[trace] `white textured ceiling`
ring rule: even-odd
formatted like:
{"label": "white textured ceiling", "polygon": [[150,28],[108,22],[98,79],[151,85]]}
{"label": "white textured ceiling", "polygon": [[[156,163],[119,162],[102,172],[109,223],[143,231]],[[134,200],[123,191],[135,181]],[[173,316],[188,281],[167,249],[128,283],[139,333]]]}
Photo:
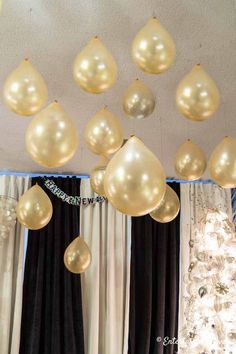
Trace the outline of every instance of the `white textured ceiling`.
{"label": "white textured ceiling", "polygon": [[[134,132],[160,158],[168,176],[174,176],[173,163],[173,156],[179,145],[189,138],[202,147],[208,156],[216,144],[226,135],[236,138],[236,2],[232,0],[23,0],[3,0],[3,7],[0,19],[0,79],[1,91],[6,77],[18,64],[23,58],[28,57],[45,78],[49,89],[49,102],[57,98],[64,106],[66,111],[76,120],[80,136],[80,145],[74,158],[65,166],[53,172],[89,173],[98,158],[86,149],[83,134],[86,123],[92,115],[106,104],[122,120],[127,137]],[[75,56],[94,35],[99,35],[117,61],[119,69],[119,78],[114,87],[102,95],[94,95],[83,92],[73,81],[71,68]],[[191,122],[181,116],[175,106],[175,90],[178,83],[182,78],[197,63],[201,63],[216,82],[221,92],[222,103],[219,111],[210,120],[200,123]],[[177,58],[175,64],[167,71],[160,75],[145,74],[132,63],[130,49],[133,37],[152,15],[156,16],[172,35],[177,46]],[[0,97],[0,170],[35,171],[45,171],[45,169],[35,164],[25,150],[24,133],[30,119],[18,116],[8,110]],[[154,114],[149,119],[134,122],[125,117],[121,103],[124,90],[137,77],[149,85],[155,94],[157,102]]]}

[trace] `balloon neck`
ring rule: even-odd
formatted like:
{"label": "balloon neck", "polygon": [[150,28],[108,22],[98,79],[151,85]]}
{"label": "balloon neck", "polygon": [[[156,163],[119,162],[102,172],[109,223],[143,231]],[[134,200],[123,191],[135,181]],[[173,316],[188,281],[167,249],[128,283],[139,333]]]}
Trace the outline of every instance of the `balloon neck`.
{"label": "balloon neck", "polygon": [[99,168],[99,166],[104,167],[106,167],[109,161],[109,158],[107,156],[103,155],[101,155],[100,159],[97,165]]}
{"label": "balloon neck", "polygon": [[54,103],[58,103],[58,100],[54,100]]}
{"label": "balloon neck", "polygon": [[29,59],[28,58],[24,58],[24,62],[29,62]]}
{"label": "balloon neck", "polygon": [[92,38],[92,42],[100,42],[100,40],[99,36],[95,35],[97,36],[95,36]]}

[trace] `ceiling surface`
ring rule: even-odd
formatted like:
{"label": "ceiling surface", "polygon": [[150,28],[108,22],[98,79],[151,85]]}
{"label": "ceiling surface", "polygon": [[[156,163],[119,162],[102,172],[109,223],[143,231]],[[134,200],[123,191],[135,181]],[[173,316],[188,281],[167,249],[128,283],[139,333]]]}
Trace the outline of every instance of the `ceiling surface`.
{"label": "ceiling surface", "polygon": [[[189,138],[202,147],[208,156],[214,148],[226,134],[236,138],[236,1],[232,0],[78,0],[4,0],[0,18],[0,78],[1,92],[6,77],[26,56],[44,77],[49,89],[49,102],[57,98],[69,115],[75,119],[80,137],[79,149],[73,159],[62,168],[46,172],[89,173],[99,158],[86,148],[83,136],[86,123],[92,115],[105,105],[120,118],[124,127],[126,138],[135,133],[160,159],[168,176],[174,177],[173,157],[180,144]],[[205,122],[192,122],[181,116],[175,107],[175,90],[179,82],[197,63],[201,63],[216,82],[221,92],[221,105],[219,110],[212,118]],[[94,35],[98,35],[116,59],[119,70],[118,82],[104,94],[95,95],[84,92],[74,82],[72,76],[72,64],[76,55]],[[154,14],[171,34],[176,44],[177,50],[176,62],[169,70],[160,75],[146,74],[133,64],[131,56],[131,43],[136,33],[146,22]],[[46,171],[31,160],[25,149],[24,136],[26,128],[32,118],[20,117],[13,113],[5,106],[1,94],[0,101],[0,170],[6,170],[28,172]],[[136,78],[140,78],[153,90],[157,102],[155,112],[148,118],[140,121],[128,120],[122,110],[122,96],[126,88]]]}

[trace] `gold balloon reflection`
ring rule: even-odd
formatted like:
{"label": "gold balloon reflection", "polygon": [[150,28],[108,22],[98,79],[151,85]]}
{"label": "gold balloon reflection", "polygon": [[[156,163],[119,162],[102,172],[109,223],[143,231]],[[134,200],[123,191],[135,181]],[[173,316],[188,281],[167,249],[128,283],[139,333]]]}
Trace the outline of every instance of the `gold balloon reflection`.
{"label": "gold balloon reflection", "polygon": [[47,87],[43,78],[37,70],[31,64],[28,59],[24,59],[20,64],[8,77],[4,85],[4,89],[3,93],[5,101],[9,108],[14,112],[20,115],[25,116],[30,116],[35,114],[41,110],[45,104],[47,99],[48,94]]}
{"label": "gold balloon reflection", "polygon": [[140,30],[136,36],[133,41],[132,48],[132,54],[134,62],[144,71],[150,73],[154,74],[158,74],[168,69],[175,60],[176,52],[175,45],[170,35],[164,27],[160,23],[156,18],[151,18],[144,27]]}
{"label": "gold balloon reflection", "polygon": [[175,171],[179,177],[185,180],[193,181],[201,178],[206,170],[207,163],[205,155],[203,151],[195,144],[189,139],[185,143],[181,145],[176,154],[175,159]]}
{"label": "gold balloon reflection", "polygon": [[82,89],[86,91],[91,93],[98,94],[104,92],[112,86],[115,82],[117,78],[117,66],[115,61],[113,57],[98,37],[94,37],[89,43],[78,55],[75,60],[73,68],[73,73],[75,81],[79,84]]}
{"label": "gold balloon reflection", "polygon": [[76,151],[78,144],[78,135],[76,126],[74,122],[66,113],[61,105],[56,100],[35,116],[28,127],[25,138],[27,150],[35,162],[45,167],[53,168],[61,166],[68,162],[72,158]]}
{"label": "gold balloon reflection", "polygon": [[36,185],[32,187],[21,196],[17,205],[16,211],[17,217],[20,223],[29,229],[33,230],[37,230],[43,228],[48,224],[51,219],[53,213],[53,209],[51,201],[47,195],[40,186]]}
{"label": "gold balloon reflection", "polygon": [[128,88],[125,93],[123,100],[123,108],[126,114],[131,118],[135,118],[140,119],[145,118],[152,114],[155,107],[155,99],[153,94],[151,90],[140,80],[136,79]]}
{"label": "gold balloon reflection", "polygon": [[217,145],[212,154],[209,161],[209,171],[212,179],[218,184],[222,187],[227,188],[236,188],[236,140],[228,136],[227,136]]}
{"label": "gold balloon reflection", "polygon": [[180,202],[178,196],[174,190],[170,187],[167,184],[165,194],[161,202],[158,207],[151,212],[150,215],[153,219],[161,223],[167,223],[175,219],[177,216],[179,212],[180,208]]}
{"label": "gold balloon reflection", "polygon": [[164,195],[166,187],[165,180],[165,174],[160,162],[156,157],[137,137],[132,136],[125,144],[112,158],[109,163],[106,170],[104,182],[105,193],[107,198],[115,208],[125,214],[133,216],[140,216],[148,213],[157,207]]}
{"label": "gold balloon reflection", "polygon": [[176,97],[176,103],[179,110],[186,118],[196,121],[202,121],[207,119],[214,114],[217,110],[219,106],[220,100],[220,96],[219,91],[215,83],[212,79],[203,68],[201,65],[196,65],[189,74],[186,75],[180,83],[177,88]]}
{"label": "gold balloon reflection", "polygon": [[107,165],[109,161],[108,157],[102,156],[99,162],[96,167],[92,170],[90,177],[90,182],[92,190],[99,195],[105,197],[104,183],[104,179]]}
{"label": "gold balloon reflection", "polygon": [[73,273],[78,274],[85,272],[86,270],[89,266],[92,258],[90,249],[83,239],[79,236],[73,240],[69,245],[66,250],[64,254],[64,263],[66,267],[69,271]]}
{"label": "gold balloon reflection", "polygon": [[107,155],[112,154],[118,150],[121,146],[123,142],[123,129],[120,120],[112,113],[105,107],[95,114],[89,121],[86,127],[85,132],[85,139],[89,149],[94,153],[100,155]]}

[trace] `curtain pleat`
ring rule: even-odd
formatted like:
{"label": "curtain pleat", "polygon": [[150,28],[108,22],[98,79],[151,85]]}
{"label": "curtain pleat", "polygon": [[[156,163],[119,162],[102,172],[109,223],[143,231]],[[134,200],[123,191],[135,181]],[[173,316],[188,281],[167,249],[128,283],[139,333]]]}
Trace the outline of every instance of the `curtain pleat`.
{"label": "curtain pleat", "polygon": [[233,215],[233,219],[235,226],[235,230],[236,228],[236,188],[235,188],[231,190],[232,192],[232,207]]}
{"label": "curtain pleat", "polygon": [[[155,221],[148,215],[145,216],[132,218],[132,236],[131,259],[130,311],[129,334],[129,354],[174,354],[177,350],[177,344],[175,339],[175,343],[164,346],[167,337],[172,339],[177,338],[178,322],[178,302],[179,274],[179,216],[172,222],[165,224],[161,224]],[[179,196],[179,185],[175,183],[171,183],[171,186]]]}
{"label": "curtain pleat", "polygon": [[[221,225],[218,220],[211,219],[210,224],[212,229],[211,234],[207,233],[206,228],[206,218],[210,211],[214,217],[214,213],[223,213],[218,215],[224,218],[222,222],[226,222],[228,217],[229,223],[232,219],[231,193],[230,189],[225,189],[213,184],[181,184],[181,191],[181,252],[180,302],[179,305],[179,348],[182,354],[211,351],[214,335],[209,331],[208,324],[208,304],[205,293],[199,293],[200,289],[205,290],[205,286],[210,286],[212,279],[208,280],[206,284],[204,279],[211,275],[220,258],[218,258],[217,247],[215,251],[214,239],[219,232],[224,238],[225,225],[221,231]],[[199,325],[205,328],[204,332],[207,333],[208,343],[207,348],[204,347],[203,338],[198,336],[199,334],[196,325],[198,326],[202,318],[196,319],[196,307],[206,316],[205,324]],[[201,258],[202,257],[209,257],[209,268],[204,268],[207,261]],[[195,267],[198,267],[200,273],[195,273]],[[212,258],[217,263],[210,264]],[[200,296],[204,297],[200,306]],[[198,255],[199,249],[203,253]],[[215,346],[214,351],[219,352]],[[231,226],[227,223],[227,228]],[[222,243],[218,243],[219,248]],[[205,252],[210,254],[205,256]],[[216,326],[213,322],[211,326]],[[203,307],[205,303],[205,311]],[[215,307],[212,305],[213,311]],[[201,239],[202,244],[199,243]]]}
{"label": "curtain pleat", "polygon": [[[22,306],[23,278],[24,245],[24,229],[17,221],[15,226],[9,233],[5,239],[0,239],[0,354],[19,354],[20,334],[20,330]],[[13,198],[17,201],[22,194],[30,187],[30,178],[26,177],[6,176],[0,176],[0,195]]]}
{"label": "curtain pleat", "polygon": [[[129,297],[130,277],[130,243],[131,239],[130,230],[130,218],[117,211],[108,203],[104,202],[105,203],[86,206],[81,206],[81,226],[80,224],[81,235],[85,240],[89,246],[92,252],[92,263],[90,267],[82,276],[83,311],[85,338],[85,354],[127,354],[128,348]],[[90,180],[81,180],[81,197],[87,197],[94,196],[90,186]]]}
{"label": "curtain pleat", "polygon": [[[53,205],[53,216],[49,224],[43,229],[36,231],[29,231],[25,268],[23,305],[21,331],[21,337],[20,354],[84,354],[84,345],[82,311],[81,287],[80,276],[70,273],[65,267],[63,261],[64,251],[74,238],[79,235],[80,212],[80,208],[77,206],[70,205],[52,194],[45,186],[41,178],[33,178],[33,184],[37,183],[43,188],[50,198]],[[52,178],[59,188],[69,195],[80,195],[80,179],[72,178]]]}

